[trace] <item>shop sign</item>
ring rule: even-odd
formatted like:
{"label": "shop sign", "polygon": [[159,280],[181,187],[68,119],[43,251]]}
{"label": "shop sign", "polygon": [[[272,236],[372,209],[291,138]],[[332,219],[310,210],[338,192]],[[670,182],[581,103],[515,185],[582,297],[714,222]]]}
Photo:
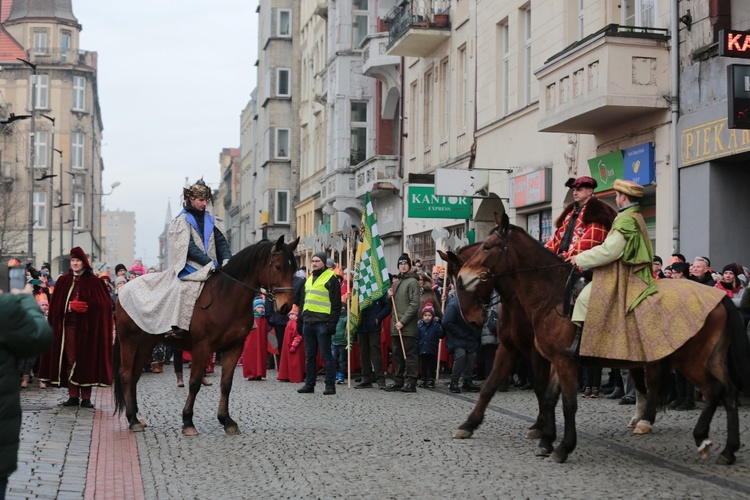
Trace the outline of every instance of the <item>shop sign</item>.
{"label": "shop sign", "polygon": [[729,65],[727,83],[728,90],[727,94],[728,112],[728,129],[750,129],[750,65]]}
{"label": "shop sign", "polygon": [[534,172],[515,177],[510,180],[511,186],[510,190],[511,192],[510,207],[517,208],[550,201],[551,197],[551,169],[545,168]]}
{"label": "shop sign", "polygon": [[470,219],[472,215],[472,198],[466,197],[436,195],[434,191],[434,186],[418,185],[408,185],[407,217],[412,218],[433,218],[456,219]]}
{"label": "shop sign", "polygon": [[623,161],[623,152],[619,150],[588,160],[591,177],[597,180],[598,186],[594,192],[600,192],[613,189],[613,184],[616,179],[623,179],[624,162]]}
{"label": "shop sign", "polygon": [[750,31],[721,30],[719,37],[719,55],[721,56],[739,58],[750,58]]}
{"label": "shop sign", "polygon": [[644,186],[652,184],[655,180],[654,149],[654,143],[648,142],[623,150],[624,162],[623,179],[632,181]]}
{"label": "shop sign", "polygon": [[704,123],[693,127],[687,128],[682,131],[680,148],[681,152],[682,167],[705,162],[717,158],[729,156],[750,150],[750,130],[728,129],[728,121],[725,117],[720,119]]}

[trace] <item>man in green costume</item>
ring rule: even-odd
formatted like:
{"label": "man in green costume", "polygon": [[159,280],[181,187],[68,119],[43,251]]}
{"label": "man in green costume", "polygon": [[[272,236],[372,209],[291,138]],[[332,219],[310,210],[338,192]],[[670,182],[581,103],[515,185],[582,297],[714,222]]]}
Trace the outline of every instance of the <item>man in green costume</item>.
{"label": "man in green costume", "polygon": [[[643,196],[643,187],[635,182],[617,179],[613,186],[616,193],[615,201],[619,212],[608,235],[602,244],[567,259],[572,265],[587,269],[595,269],[593,280],[582,290],[575,304],[572,319],[578,327],[573,343],[565,351],[572,357],[578,357],[581,338],[585,325],[586,334],[607,331],[616,331],[612,326],[625,323],[625,317],[645,298],[657,292],[656,284],[652,274],[653,251],[641,210],[640,201]],[[597,307],[603,307],[605,311],[598,311],[596,316],[600,319],[596,325],[585,324],[593,289],[597,297],[608,297],[613,300],[598,301]]]}

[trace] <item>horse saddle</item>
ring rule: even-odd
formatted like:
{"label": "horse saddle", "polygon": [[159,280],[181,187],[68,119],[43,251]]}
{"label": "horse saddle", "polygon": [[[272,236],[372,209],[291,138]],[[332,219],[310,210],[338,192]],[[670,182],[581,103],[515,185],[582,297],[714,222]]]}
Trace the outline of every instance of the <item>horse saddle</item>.
{"label": "horse saddle", "polygon": [[572,317],[573,308],[578,297],[585,286],[592,280],[593,274],[591,271],[581,271],[575,267],[571,273],[566,284],[563,306],[564,315],[568,317]]}

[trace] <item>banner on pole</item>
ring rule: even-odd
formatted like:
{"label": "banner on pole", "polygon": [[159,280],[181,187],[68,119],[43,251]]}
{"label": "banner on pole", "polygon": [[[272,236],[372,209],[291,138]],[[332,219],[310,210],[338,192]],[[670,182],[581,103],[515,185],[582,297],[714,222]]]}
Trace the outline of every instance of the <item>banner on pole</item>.
{"label": "banner on pole", "polygon": [[383,245],[378,230],[376,218],[368,191],[365,196],[365,204],[362,219],[362,226],[360,230],[360,240],[357,247],[355,262],[355,270],[350,312],[350,321],[351,329],[356,331],[361,311],[383,296],[390,287],[390,279],[385,259]]}

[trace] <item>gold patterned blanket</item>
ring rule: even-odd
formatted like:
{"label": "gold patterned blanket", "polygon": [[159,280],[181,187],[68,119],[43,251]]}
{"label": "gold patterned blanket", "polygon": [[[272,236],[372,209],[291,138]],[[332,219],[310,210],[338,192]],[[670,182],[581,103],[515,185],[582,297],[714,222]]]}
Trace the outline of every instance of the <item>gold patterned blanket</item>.
{"label": "gold patterned blanket", "polygon": [[[717,289],[688,280],[657,280],[658,293],[646,297],[631,313],[624,306],[615,312],[608,305],[618,301],[618,289],[627,294],[627,282],[637,278],[614,272],[614,276],[609,272],[609,278],[620,279],[613,286],[593,287],[579,352],[582,356],[643,362],[652,362],[670,355],[696,334],[704,324],[708,314],[721,302],[725,294]],[[594,284],[598,280],[595,273]]]}

